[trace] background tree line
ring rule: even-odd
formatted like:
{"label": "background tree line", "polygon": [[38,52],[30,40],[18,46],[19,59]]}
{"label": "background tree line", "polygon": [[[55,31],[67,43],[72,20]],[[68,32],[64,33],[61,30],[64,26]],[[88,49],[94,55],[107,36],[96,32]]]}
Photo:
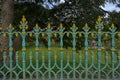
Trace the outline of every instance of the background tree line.
{"label": "background tree line", "polygon": [[[80,31],[86,22],[87,22],[91,28],[92,29],[94,28],[95,24],[95,20],[96,20],[98,16],[102,16],[104,21],[106,22],[105,25],[105,26],[109,25],[108,22],[112,22],[115,23],[116,27],[120,28],[119,27],[120,19],[120,12],[115,12],[117,11],[110,12],[103,10],[100,6],[105,4],[105,2],[111,2],[115,4],[119,4],[118,5],[119,8],[120,2],[119,0],[65,0],[65,2],[60,4],[61,0],[2,0],[1,3],[0,9],[1,15],[1,22],[2,30],[5,31],[6,31],[9,24],[11,23],[18,29],[19,22],[21,18],[22,15],[25,15],[29,23],[30,29],[31,30],[33,26],[37,23],[43,28],[46,27],[48,22],[50,22],[54,28],[57,28],[59,24],[59,23],[63,23],[63,27],[64,25],[68,30],[71,25],[72,27],[72,23],[75,23],[79,29]],[[9,41],[7,36],[6,38],[1,36],[0,36],[1,53],[3,53],[5,50],[8,54],[8,45]],[[20,45],[18,44],[14,44],[17,42],[21,43],[21,39],[19,38],[15,39],[14,38],[14,42],[13,47]],[[43,5],[46,1],[50,4],[48,5],[44,5],[46,6],[45,8]],[[49,9],[49,5],[52,5],[54,7],[50,9]],[[15,52],[18,49],[14,49],[14,54]],[[106,14],[108,14],[108,16],[106,19]],[[3,55],[1,54],[0,54],[1,57]],[[2,58],[1,59],[2,61]]]}

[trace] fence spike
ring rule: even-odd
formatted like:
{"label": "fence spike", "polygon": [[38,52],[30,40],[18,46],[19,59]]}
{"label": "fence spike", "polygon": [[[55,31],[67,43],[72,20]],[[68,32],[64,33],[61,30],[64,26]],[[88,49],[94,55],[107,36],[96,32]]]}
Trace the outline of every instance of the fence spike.
{"label": "fence spike", "polygon": [[98,16],[98,22],[101,22],[102,21],[101,16]]}
{"label": "fence spike", "polygon": [[51,24],[49,22],[47,27],[48,29],[51,28]]}
{"label": "fence spike", "polygon": [[23,14],[22,21],[23,22],[27,21],[26,20],[25,16]]}

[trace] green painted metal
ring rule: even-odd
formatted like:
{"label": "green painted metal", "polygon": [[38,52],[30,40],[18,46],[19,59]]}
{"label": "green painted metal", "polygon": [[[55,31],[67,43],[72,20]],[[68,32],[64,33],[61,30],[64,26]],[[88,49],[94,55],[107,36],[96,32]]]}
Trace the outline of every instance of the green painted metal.
{"label": "green painted metal", "polygon": [[[0,63],[0,80],[14,80],[12,79],[19,80],[27,80],[25,79],[32,80],[59,80],[83,80],[81,79],[88,80],[101,80],[103,79],[108,80],[112,79],[113,80],[120,80],[120,52],[116,50],[115,42],[115,38],[116,36],[120,37],[120,32],[116,31],[116,28],[113,23],[112,26],[108,29],[111,31],[102,31],[103,27],[103,23],[101,19],[101,17],[99,17],[96,23],[96,27],[97,31],[90,31],[90,29],[87,24],[83,27],[83,31],[78,31],[78,29],[75,25],[74,23],[72,27],[71,26],[71,31],[64,31],[65,29],[61,24],[57,31],[52,30],[52,28],[49,23],[45,31],[42,31],[38,25],[35,26],[32,31],[26,31],[28,28],[27,22],[25,17],[23,16],[22,20],[20,23],[20,29],[23,31],[14,31],[14,28],[10,25],[7,32],[0,32],[1,36],[2,35],[2,33],[5,38],[7,34],[9,38],[9,61],[10,65],[6,65],[7,56],[5,51],[3,54],[3,63]],[[13,64],[13,57],[12,59],[13,53],[13,38],[16,34],[16,38],[19,34],[22,38],[22,53],[21,51],[22,57],[22,64],[20,64],[19,55],[20,55],[17,51],[16,54],[15,64]],[[27,44],[26,39],[29,34],[30,38],[32,35],[35,39],[35,52],[30,52],[29,55],[29,63],[26,59],[27,55],[26,42]],[[111,38],[111,50],[107,52],[103,53],[102,50],[102,38],[103,36],[107,37],[110,36]],[[71,34],[72,36],[72,52],[67,51],[67,54],[64,50],[64,37],[67,35],[68,38]],[[89,39],[90,35],[97,38],[97,49],[96,47],[97,52],[90,52],[89,47]],[[44,52],[40,50],[39,39],[40,38],[44,37],[46,35],[48,43],[48,49],[47,53]],[[59,52],[54,52],[50,49],[52,49],[52,43],[51,43],[53,35],[58,38],[59,38]],[[77,40],[78,36],[79,37],[84,39],[84,51],[77,52],[76,48]],[[33,62],[33,53],[35,56],[35,65]],[[105,64],[101,64],[103,58],[101,57],[104,57]],[[48,55],[46,60],[45,57],[46,53]],[[60,59],[59,61],[57,57],[61,58]],[[111,60],[111,63],[109,63],[109,60]],[[69,56],[72,54],[72,57]],[[104,55],[104,56],[101,55],[105,54]],[[69,61],[72,60],[72,62]],[[65,56],[65,61],[64,59]]]}

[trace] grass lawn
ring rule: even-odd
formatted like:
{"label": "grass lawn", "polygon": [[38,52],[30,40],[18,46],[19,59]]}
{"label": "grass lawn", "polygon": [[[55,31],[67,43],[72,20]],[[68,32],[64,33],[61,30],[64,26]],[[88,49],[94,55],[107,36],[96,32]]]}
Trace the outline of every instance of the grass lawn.
{"label": "grass lawn", "polygon": [[[118,54],[119,54],[116,50],[113,57],[112,58],[112,54],[111,51],[106,52],[106,50],[102,50],[101,53],[97,54],[97,50],[88,50],[88,56],[86,56],[86,54],[84,50],[80,50],[75,53],[74,54],[71,48],[65,49],[62,51],[60,51],[60,49],[56,47],[52,47],[50,53],[50,59],[49,56],[48,49],[44,47],[40,48],[38,55],[37,55],[35,50],[33,46],[29,47],[28,47],[26,51],[26,66],[31,73],[35,70],[36,66],[36,61],[38,60],[38,64],[41,71],[44,73],[46,72],[49,66],[48,64],[50,64],[50,68],[51,68],[53,72],[57,73],[61,68],[61,64],[63,66],[64,70],[68,73],[72,71],[73,67],[75,67],[77,71],[83,75],[83,78],[85,74],[80,72],[84,71],[85,73],[86,65],[90,72],[92,72],[93,71],[94,75],[95,75],[94,71],[95,72],[99,69],[98,66],[100,62],[100,69],[104,71],[104,72],[101,72],[101,76],[102,74],[103,76],[105,71],[109,76],[111,76],[112,68],[113,64],[114,65],[115,72],[116,70],[119,74],[120,72],[120,68],[118,64],[120,64],[118,60],[119,60],[118,58]],[[20,51],[18,52],[19,58],[19,63],[22,69],[22,63],[23,65],[22,61],[23,59],[22,55],[22,51]],[[98,60],[98,55],[99,55],[100,56],[100,60]],[[66,75],[65,73],[62,75]],[[30,57],[31,55],[32,57],[32,58]],[[115,69],[117,67],[119,68]],[[91,73],[90,73],[91,75],[93,74]],[[29,68],[27,67],[30,66]],[[33,68],[34,66],[34,70]],[[38,59],[37,58],[38,56]],[[45,66],[42,66],[43,65]],[[71,75],[72,77],[72,74]]]}
{"label": "grass lawn", "polygon": [[[73,72],[74,67],[76,69],[75,73],[77,78],[79,77],[83,78],[85,77],[86,69],[88,69],[88,76],[94,75],[94,77],[98,78],[97,71],[99,70],[98,66],[100,62],[100,68],[103,72],[100,73],[102,78],[103,75],[105,79],[106,78],[106,74],[105,76],[104,72],[109,76],[113,75],[112,74],[112,67],[114,64],[114,70],[118,73],[117,76],[119,75],[120,71],[120,67],[118,65],[120,61],[117,56],[118,56],[118,52],[116,50],[113,57],[110,51],[106,52],[105,50],[102,50],[98,55],[97,50],[90,50],[86,51],[89,53],[85,53],[85,51],[83,50],[76,51],[74,54],[71,48],[65,49],[62,51],[57,47],[52,47],[50,51],[50,53],[48,53],[48,49],[45,47],[40,48],[39,52],[38,50],[38,55],[36,52],[34,46],[30,46],[32,47],[27,47],[25,54],[27,56],[22,56],[24,55],[22,51],[20,49],[17,54],[18,54],[18,58],[16,60],[17,65],[15,65],[14,71],[18,74],[19,78],[22,78],[23,76],[22,71],[23,65],[25,65],[24,68],[26,71],[26,77],[29,78],[31,73],[32,78],[33,78],[38,74],[34,74],[36,73],[36,66],[38,62],[38,71],[40,71],[40,77],[42,76],[47,78],[49,73],[49,69],[51,69],[51,77],[56,77],[54,76],[60,77],[61,69],[65,70],[64,71],[62,75],[65,77],[66,76],[69,74],[69,78],[72,77],[73,77]],[[9,72],[9,71],[3,68],[3,72]],[[116,70],[115,68],[118,66],[118,67]],[[22,60],[26,59],[25,60],[25,61]],[[100,58],[99,60],[97,59]],[[99,57],[97,56],[99,55]],[[15,76],[14,74],[13,76]],[[115,74],[116,76],[116,73]]]}
{"label": "grass lawn", "polygon": [[[57,64],[59,65],[61,60],[63,60],[64,66],[67,62],[67,59],[69,59],[69,63],[72,65],[73,64],[73,60],[75,60],[76,65],[80,63],[80,59],[83,65],[85,65],[85,61],[87,60],[89,65],[91,65],[92,61],[93,58],[94,62],[94,65],[97,65],[98,63],[98,55],[97,50],[88,50],[88,56],[84,56],[86,55],[84,50],[80,50],[75,53],[74,54],[71,48],[65,49],[63,51],[59,51],[61,50],[57,47],[52,47],[50,52],[50,56],[51,64],[55,64],[54,63],[56,59]],[[46,65],[47,65],[49,60],[48,59],[48,49],[44,47],[40,48],[38,55],[36,56],[36,52],[34,48],[35,47],[30,46],[32,47],[28,47],[26,51],[26,62],[28,66],[30,61],[30,56],[32,56],[32,62],[34,66],[36,63],[36,59],[37,59],[36,57],[40,58],[39,59],[38,62],[39,60],[39,64],[41,64],[43,59],[44,59]],[[100,61],[101,65],[105,65],[106,64],[106,60],[108,60],[108,64],[111,65],[111,64],[114,59],[114,64],[117,65],[118,63],[118,59],[117,55],[118,57],[118,53],[116,50],[114,56],[112,59],[112,55],[110,51],[107,52],[104,50],[103,49],[99,55],[100,55]],[[19,64],[23,65],[22,64],[22,51],[18,51],[19,59]],[[60,53],[64,52],[63,53],[63,54]]]}

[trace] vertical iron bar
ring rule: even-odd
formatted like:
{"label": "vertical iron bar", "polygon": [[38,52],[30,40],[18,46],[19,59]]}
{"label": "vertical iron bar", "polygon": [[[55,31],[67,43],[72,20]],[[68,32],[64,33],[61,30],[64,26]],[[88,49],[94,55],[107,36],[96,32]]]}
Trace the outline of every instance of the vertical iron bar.
{"label": "vertical iron bar", "polygon": [[[6,60],[7,56],[5,51],[3,54],[3,62],[4,68],[6,65]],[[4,71],[4,79],[2,80],[6,80],[7,76],[7,74],[6,76]]]}
{"label": "vertical iron bar", "polygon": [[98,60],[98,80],[102,79],[101,78],[101,69],[100,71],[101,67],[100,69],[101,65],[101,35],[98,35],[98,52],[97,56]]}
{"label": "vertical iron bar", "polygon": [[98,27],[98,31],[97,35],[98,41],[98,46],[97,57],[98,67],[98,71],[97,69],[98,73],[98,80],[102,79],[101,78],[101,62],[100,64],[101,60],[101,50],[102,44],[101,40],[102,36],[102,29],[103,25],[101,17],[99,16],[97,25]]}
{"label": "vertical iron bar", "polygon": [[[93,68],[95,68],[94,61],[94,53],[93,51],[91,55],[92,57],[92,62],[91,63],[93,64],[90,64],[94,67]],[[94,73],[92,73],[92,77],[91,80],[94,80]],[[94,69],[93,70],[92,72],[94,72]]]}
{"label": "vertical iron bar", "polygon": [[38,66],[39,62],[38,60],[39,56],[38,55],[39,51],[38,53],[39,49],[39,44],[38,37],[39,39],[39,34],[36,34],[35,36],[36,40],[35,44],[36,50],[35,48],[36,58],[36,80],[39,80],[38,73],[38,67],[39,65]]}
{"label": "vertical iron bar", "polygon": [[115,43],[114,38],[115,40],[115,35],[113,33],[111,37],[112,37],[112,44],[111,42],[112,50],[112,78],[113,80],[115,78],[114,74],[115,76],[114,72],[115,64],[114,66],[114,61],[115,51],[114,53],[115,47]]}
{"label": "vertical iron bar", "polygon": [[[108,52],[106,52],[106,66],[109,66],[108,63],[109,65],[108,60],[108,55],[109,57]],[[105,74],[107,75],[106,79],[109,80],[108,77],[109,79],[108,74]]]}
{"label": "vertical iron bar", "polygon": [[[41,53],[42,55],[42,65],[40,66],[44,66],[45,64],[45,59],[44,61],[45,57],[43,52]],[[43,72],[42,76],[42,80],[45,80],[45,77]]]}
{"label": "vertical iron bar", "polygon": [[[19,66],[18,63],[18,52],[16,52],[16,59],[15,63],[16,61],[16,66]],[[17,74],[16,79],[17,80],[19,80],[19,76]],[[20,67],[18,67],[18,68],[19,68]]]}
{"label": "vertical iron bar", "polygon": [[86,68],[85,73],[85,80],[88,80],[88,33],[86,31],[84,36],[85,38],[85,44],[84,42],[85,48],[85,70]]}
{"label": "vertical iron bar", "polygon": [[75,70],[76,66],[76,58],[75,60],[76,56],[76,34],[72,34],[73,38],[72,36],[73,40],[72,38],[73,41],[72,42],[73,49],[72,53],[73,57],[73,80],[76,80],[76,70],[75,72],[76,68]]}
{"label": "vertical iron bar", "polygon": [[22,65],[23,71],[22,69],[23,73],[23,79],[25,80],[26,78],[26,51],[25,53],[26,49],[26,45],[25,38],[26,37],[23,33],[22,38]]}
{"label": "vertical iron bar", "polygon": [[13,51],[12,44],[13,46],[12,38],[12,34],[9,34],[9,50],[10,62],[10,69],[9,67],[10,73],[10,80],[12,80],[12,76],[13,76],[12,71],[13,63],[12,65],[13,59],[12,61],[13,57],[12,59]]}
{"label": "vertical iron bar", "polygon": [[48,79],[51,79],[51,34],[48,34]]}
{"label": "vertical iron bar", "polygon": [[61,68],[60,80],[63,80],[63,49],[62,51],[63,47],[63,36],[64,35],[60,34],[60,70]]}

